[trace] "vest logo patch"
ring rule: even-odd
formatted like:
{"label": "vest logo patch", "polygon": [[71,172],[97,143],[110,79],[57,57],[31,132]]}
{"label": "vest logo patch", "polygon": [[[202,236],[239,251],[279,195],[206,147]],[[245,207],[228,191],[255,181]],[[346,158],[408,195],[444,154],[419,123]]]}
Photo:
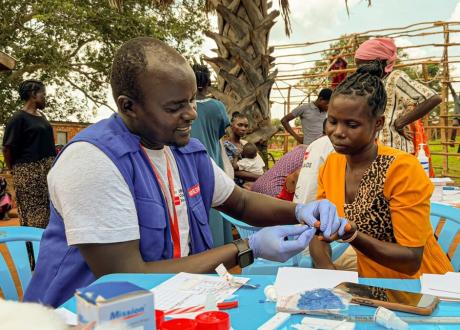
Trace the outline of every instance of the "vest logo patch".
{"label": "vest logo patch", "polygon": [[200,188],[199,184],[197,184],[195,185],[188,190],[189,197],[194,197],[200,193]]}

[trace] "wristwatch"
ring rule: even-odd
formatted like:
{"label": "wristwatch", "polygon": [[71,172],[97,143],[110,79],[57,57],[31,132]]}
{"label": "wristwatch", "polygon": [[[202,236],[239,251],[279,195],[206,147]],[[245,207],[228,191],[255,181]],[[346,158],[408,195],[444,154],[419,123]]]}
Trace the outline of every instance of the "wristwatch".
{"label": "wristwatch", "polygon": [[254,261],[254,257],[252,249],[249,246],[248,240],[246,239],[239,239],[232,242],[237,248],[238,249],[237,262],[240,267],[243,268],[253,263]]}

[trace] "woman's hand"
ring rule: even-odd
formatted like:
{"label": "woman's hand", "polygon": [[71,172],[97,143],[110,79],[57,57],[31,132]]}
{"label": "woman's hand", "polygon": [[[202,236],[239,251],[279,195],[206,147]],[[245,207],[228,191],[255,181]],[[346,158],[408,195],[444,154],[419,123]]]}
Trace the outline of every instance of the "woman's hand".
{"label": "woman's hand", "polygon": [[[356,237],[358,229],[355,223],[347,220],[344,218],[339,218],[339,219],[341,223],[341,229],[343,228],[343,235],[341,236],[340,237],[340,232],[342,232],[342,230],[339,230],[328,238],[326,238],[321,232],[318,236],[318,240],[328,243],[338,240],[341,240],[346,241],[353,238],[354,235]],[[316,223],[315,226],[318,230],[320,228],[320,224]]]}
{"label": "woman's hand", "polygon": [[406,139],[412,141],[414,137],[414,134],[408,125],[402,126],[400,123],[400,118],[399,118],[394,121],[394,125],[395,129],[398,133],[399,134]]}

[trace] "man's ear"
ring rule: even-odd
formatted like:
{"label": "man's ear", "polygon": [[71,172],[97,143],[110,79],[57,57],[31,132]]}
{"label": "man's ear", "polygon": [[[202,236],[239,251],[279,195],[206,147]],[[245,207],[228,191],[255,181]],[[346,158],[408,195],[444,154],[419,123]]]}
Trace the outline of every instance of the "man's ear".
{"label": "man's ear", "polygon": [[130,97],[123,95],[119,95],[116,101],[117,105],[117,106],[120,112],[125,115],[129,117],[135,117],[136,115],[136,110],[135,101],[133,101]]}

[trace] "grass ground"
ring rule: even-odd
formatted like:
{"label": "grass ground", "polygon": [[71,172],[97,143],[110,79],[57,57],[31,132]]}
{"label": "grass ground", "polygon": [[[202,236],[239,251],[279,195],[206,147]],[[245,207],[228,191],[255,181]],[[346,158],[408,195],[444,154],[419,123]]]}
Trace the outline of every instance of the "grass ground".
{"label": "grass ground", "polygon": [[[448,159],[448,166],[449,170],[448,171],[449,175],[459,177],[455,181],[460,184],[460,156],[449,156]],[[432,161],[436,176],[440,176],[443,164],[444,156],[438,155],[432,155]],[[443,148],[440,144],[439,146],[440,140],[430,141],[430,150],[433,152],[444,152]],[[448,148],[449,152],[457,152],[457,146],[453,147],[449,146]]]}

